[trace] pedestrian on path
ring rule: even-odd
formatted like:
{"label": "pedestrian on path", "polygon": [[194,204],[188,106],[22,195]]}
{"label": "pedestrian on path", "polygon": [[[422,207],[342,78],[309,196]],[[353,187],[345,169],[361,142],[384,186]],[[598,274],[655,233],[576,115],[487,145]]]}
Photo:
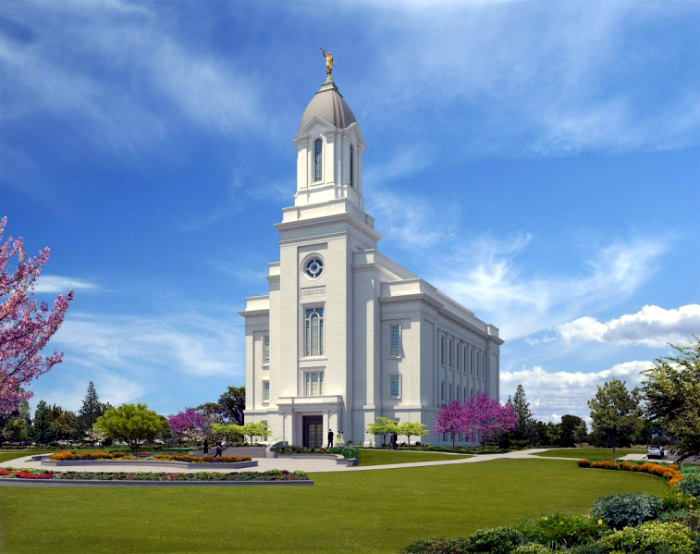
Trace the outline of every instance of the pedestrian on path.
{"label": "pedestrian on path", "polygon": [[333,446],[333,442],[334,434],[332,430],[333,429],[329,429],[327,437],[328,438],[328,442],[327,446],[328,448],[332,448]]}

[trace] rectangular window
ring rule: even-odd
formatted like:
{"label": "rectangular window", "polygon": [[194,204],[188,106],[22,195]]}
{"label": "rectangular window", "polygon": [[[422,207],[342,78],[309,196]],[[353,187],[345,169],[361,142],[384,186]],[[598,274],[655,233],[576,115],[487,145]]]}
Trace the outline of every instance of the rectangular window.
{"label": "rectangular window", "polygon": [[319,356],[323,355],[323,341],[324,337],[323,328],[323,308],[319,307],[315,308],[307,308],[305,316],[305,356]]}
{"label": "rectangular window", "polygon": [[264,364],[268,364],[270,360],[270,340],[269,335],[267,335],[263,337],[263,362]]}
{"label": "rectangular window", "polygon": [[400,383],[399,376],[397,375],[392,375],[391,378],[391,396],[394,397],[398,397],[400,394]]}
{"label": "rectangular window", "polygon": [[317,372],[305,372],[305,396],[323,396],[323,371]]}
{"label": "rectangular window", "polygon": [[445,384],[443,381],[441,384],[441,400],[444,404],[445,398]]}
{"label": "rectangular window", "polygon": [[400,329],[398,325],[391,325],[391,347],[390,356],[395,358],[400,357]]}
{"label": "rectangular window", "polygon": [[264,382],[263,380],[263,401],[269,401],[270,391],[270,385],[269,381],[265,380]]}

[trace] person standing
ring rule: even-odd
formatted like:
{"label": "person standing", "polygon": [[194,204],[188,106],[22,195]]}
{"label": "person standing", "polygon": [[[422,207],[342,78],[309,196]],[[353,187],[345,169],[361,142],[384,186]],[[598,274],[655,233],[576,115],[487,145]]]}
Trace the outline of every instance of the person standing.
{"label": "person standing", "polygon": [[340,445],[341,447],[345,447],[345,441],[344,434],[341,430],[340,435],[341,439],[340,440]]}
{"label": "person standing", "polygon": [[209,449],[209,445],[208,440],[207,438],[204,439],[203,450],[203,454],[204,456],[208,456]]}
{"label": "person standing", "polygon": [[334,447],[333,446],[333,442],[334,434],[332,430],[333,429],[329,429],[327,437],[328,439],[328,443],[327,447],[330,448]]}

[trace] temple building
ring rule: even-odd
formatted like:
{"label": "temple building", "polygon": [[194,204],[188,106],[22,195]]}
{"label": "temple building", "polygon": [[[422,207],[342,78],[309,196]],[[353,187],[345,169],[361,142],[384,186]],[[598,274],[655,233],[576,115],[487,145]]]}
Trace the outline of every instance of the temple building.
{"label": "temple building", "polygon": [[358,122],[327,70],[328,77],[304,110],[294,142],[297,150],[297,186],[293,205],[283,209],[282,222],[275,225],[279,233],[280,260],[269,264],[269,294],[249,297],[242,315],[245,319],[246,422],[266,422],[273,433],[269,441],[308,446],[323,446],[329,428],[357,444],[381,441],[365,431],[380,416],[424,423],[431,434],[422,439],[433,444],[446,442],[432,430],[440,406],[456,399],[461,401],[481,391],[499,397],[499,349],[502,342],[497,328],[478,319],[473,313],[377,250],[381,236],[375,229],[374,219],[366,212],[363,194],[362,159],[365,143]]}

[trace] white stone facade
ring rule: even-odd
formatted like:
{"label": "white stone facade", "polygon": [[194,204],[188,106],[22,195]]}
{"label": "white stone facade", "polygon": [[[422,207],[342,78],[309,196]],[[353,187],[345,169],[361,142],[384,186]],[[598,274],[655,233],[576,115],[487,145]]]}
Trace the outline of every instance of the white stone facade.
{"label": "white stone facade", "polygon": [[297,148],[297,188],[293,207],[284,208],[282,222],[276,225],[280,235],[280,261],[269,264],[269,295],[249,297],[242,315],[246,321],[246,422],[267,422],[273,434],[269,441],[311,446],[325,444],[328,430],[343,431],[346,440],[366,444],[381,438],[366,434],[367,426],[380,416],[425,423],[431,434],[422,440],[436,444],[444,441],[432,432],[438,407],[454,399],[462,400],[480,391],[499,396],[499,348],[502,343],[497,328],[476,318],[474,314],[376,250],[380,236],[374,229],[374,219],[364,212],[361,170],[365,144],[355,117],[332,81],[328,79],[308,105],[294,141]]}

